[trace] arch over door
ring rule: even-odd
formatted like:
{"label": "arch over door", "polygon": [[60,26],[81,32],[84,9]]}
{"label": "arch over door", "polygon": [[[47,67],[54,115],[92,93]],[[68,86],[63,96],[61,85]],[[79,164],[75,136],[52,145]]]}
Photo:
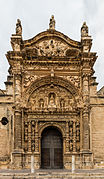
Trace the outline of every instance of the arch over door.
{"label": "arch over door", "polygon": [[63,147],[62,134],[56,129],[58,128],[53,127],[49,127],[45,129],[42,134],[41,147],[41,167],[44,168],[48,169],[48,168],[52,169],[55,168],[59,169],[57,168],[62,168],[63,166]]}

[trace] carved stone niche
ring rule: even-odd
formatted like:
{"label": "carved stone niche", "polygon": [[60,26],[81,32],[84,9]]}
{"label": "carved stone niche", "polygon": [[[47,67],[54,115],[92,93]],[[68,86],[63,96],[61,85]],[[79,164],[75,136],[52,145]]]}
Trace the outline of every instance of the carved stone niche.
{"label": "carved stone niche", "polygon": [[56,104],[55,99],[56,101],[56,97],[55,93],[50,93],[48,98],[49,98],[48,102],[49,100],[48,104],[48,108],[50,111],[54,111],[56,108]]}
{"label": "carved stone niche", "polygon": [[80,52],[76,49],[68,49],[66,52],[66,56],[70,57],[74,57],[74,58],[79,56],[80,54]]}
{"label": "carved stone niche", "polygon": [[70,92],[66,89],[57,85],[49,86],[46,85],[46,86],[38,88],[38,89],[31,94],[28,100],[28,105],[27,103],[28,108],[32,111],[38,111],[36,110],[48,112],[51,111],[59,111],[57,112],[66,111],[73,111],[71,110],[75,109],[76,103],[74,98]]}

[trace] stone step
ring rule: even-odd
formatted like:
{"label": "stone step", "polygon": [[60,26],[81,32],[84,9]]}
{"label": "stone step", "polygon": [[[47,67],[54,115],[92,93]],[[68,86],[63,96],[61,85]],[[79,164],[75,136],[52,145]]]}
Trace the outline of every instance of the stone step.
{"label": "stone step", "polygon": [[38,175],[40,176],[32,175],[10,175],[12,176],[8,175],[4,175],[0,176],[0,179],[104,179],[104,175],[97,174],[92,176],[92,175],[87,176],[84,174],[82,175],[72,175],[74,176],[70,175]]}
{"label": "stone step", "polygon": [[73,173],[70,171],[65,171],[59,170],[61,171],[54,171],[56,170],[52,171],[51,170],[49,171],[35,171],[34,175],[33,173],[32,175],[29,171],[28,173],[25,171],[16,171],[12,170],[14,171],[9,171],[9,172],[7,171],[3,172],[5,171],[0,172],[0,179],[104,179],[104,172],[103,170],[98,172],[99,171],[80,171]]}

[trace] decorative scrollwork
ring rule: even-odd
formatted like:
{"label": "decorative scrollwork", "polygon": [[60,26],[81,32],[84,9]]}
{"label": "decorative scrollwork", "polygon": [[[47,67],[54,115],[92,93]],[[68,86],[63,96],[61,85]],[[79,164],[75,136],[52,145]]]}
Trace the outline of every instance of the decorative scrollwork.
{"label": "decorative scrollwork", "polygon": [[45,40],[41,42],[38,44],[36,44],[36,48],[38,49],[38,54],[41,56],[64,56],[65,54],[65,52],[68,47],[68,45],[63,43],[59,40],[49,39],[51,40]]}
{"label": "decorative scrollwork", "polygon": [[73,58],[78,57],[79,53],[80,52],[76,49],[68,49],[66,52],[66,56],[71,57],[75,57]]}

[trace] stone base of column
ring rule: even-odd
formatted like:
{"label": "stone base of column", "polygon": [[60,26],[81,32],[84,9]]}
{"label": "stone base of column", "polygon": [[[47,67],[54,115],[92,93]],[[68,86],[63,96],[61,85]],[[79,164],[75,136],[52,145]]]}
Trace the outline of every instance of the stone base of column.
{"label": "stone base of column", "polygon": [[65,169],[70,169],[71,171],[72,167],[72,155],[76,156],[75,157],[75,169],[92,169],[93,167],[93,156],[91,152],[87,151],[86,152],[84,151],[80,152],[79,153],[77,152],[72,152],[74,153],[68,152],[65,154],[64,155],[63,161],[63,165]]}
{"label": "stone base of column", "polygon": [[40,155],[38,152],[31,153],[33,152],[28,152],[26,153],[23,154],[22,162],[21,160],[23,168],[26,169],[31,169],[31,156],[34,155],[34,170],[40,169],[41,164],[41,160]]}
{"label": "stone base of column", "polygon": [[81,153],[81,169],[92,169],[93,167],[93,157],[92,152],[83,150]]}
{"label": "stone base of column", "polygon": [[40,154],[39,153],[35,153],[34,158],[35,163],[34,161],[34,168],[37,169],[35,170],[40,169],[40,162],[41,164],[40,159]]}
{"label": "stone base of column", "polygon": [[23,150],[17,150],[13,151],[12,155],[11,164],[13,169],[22,169],[23,167]]}
{"label": "stone base of column", "polygon": [[72,168],[72,157],[70,153],[68,151],[65,155],[64,153],[63,164],[64,168],[69,170],[70,169]]}

